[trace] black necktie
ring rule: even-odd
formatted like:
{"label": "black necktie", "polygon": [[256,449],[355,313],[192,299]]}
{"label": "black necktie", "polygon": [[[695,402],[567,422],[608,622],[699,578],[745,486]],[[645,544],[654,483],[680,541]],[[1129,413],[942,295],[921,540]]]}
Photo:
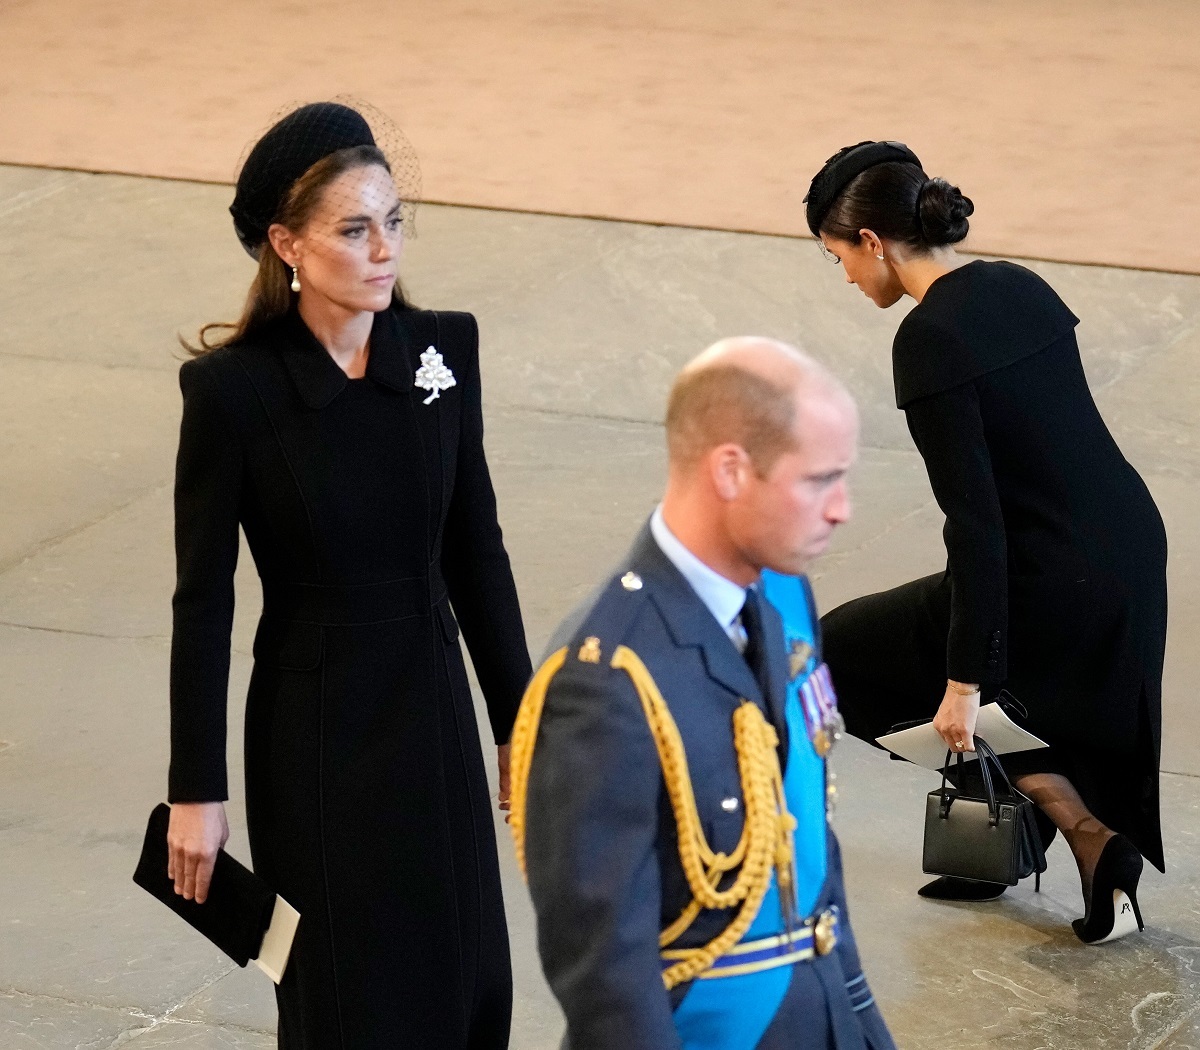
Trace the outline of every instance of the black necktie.
{"label": "black necktie", "polygon": [[764,701],[770,711],[770,682],[768,672],[768,656],[763,623],[762,600],[757,591],[753,587],[747,588],[745,601],[740,615],[742,625],[746,633],[747,641],[743,655],[760,687]]}

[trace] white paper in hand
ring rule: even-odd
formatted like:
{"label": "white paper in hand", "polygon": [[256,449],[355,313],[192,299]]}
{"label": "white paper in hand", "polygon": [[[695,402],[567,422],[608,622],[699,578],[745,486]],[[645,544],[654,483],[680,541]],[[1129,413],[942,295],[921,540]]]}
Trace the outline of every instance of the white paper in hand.
{"label": "white paper in hand", "polygon": [[281,980],[287,964],[300,917],[299,912],[280,896],[277,895],[270,925],[264,936],[258,957],[252,961],[278,985]]}
{"label": "white paper in hand", "polygon": [[[940,770],[944,767],[947,746],[930,722],[877,738],[877,743],[889,751],[910,762],[934,770]],[[1048,747],[1045,742],[1014,723],[997,703],[993,702],[981,707],[975,731],[977,736],[982,736],[998,755]],[[976,760],[975,752],[966,752],[963,758],[968,761]]]}

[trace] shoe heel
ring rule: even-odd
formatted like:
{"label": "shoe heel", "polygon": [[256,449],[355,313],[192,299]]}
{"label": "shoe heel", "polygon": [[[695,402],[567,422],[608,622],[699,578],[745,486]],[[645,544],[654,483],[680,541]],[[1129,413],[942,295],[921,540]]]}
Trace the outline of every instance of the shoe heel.
{"label": "shoe heel", "polygon": [[1130,899],[1138,927],[1138,932],[1145,931],[1145,926],[1138,901],[1136,896],[1136,892],[1130,892],[1128,895]]}
{"label": "shoe heel", "polygon": [[1112,893],[1113,905],[1113,923],[1109,934],[1092,943],[1107,943],[1140,931],[1144,929],[1135,895],[1131,897],[1122,889],[1114,889]]}
{"label": "shoe heel", "polygon": [[1079,939],[1088,944],[1106,943],[1145,929],[1136,893],[1143,865],[1142,857],[1134,845],[1122,836],[1116,834],[1106,845],[1094,872],[1091,893],[1084,918],[1073,922],[1072,926]]}

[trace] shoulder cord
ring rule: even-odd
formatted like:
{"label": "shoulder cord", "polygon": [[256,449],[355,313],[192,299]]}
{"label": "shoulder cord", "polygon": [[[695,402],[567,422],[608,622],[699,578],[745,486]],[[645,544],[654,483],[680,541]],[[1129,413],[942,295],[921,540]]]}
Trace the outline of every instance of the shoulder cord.
{"label": "shoulder cord", "polygon": [[[628,674],[636,689],[652,733],[678,829],[678,847],[682,867],[693,898],[678,919],[659,935],[660,948],[670,945],[689,928],[703,909],[727,909],[741,903],[737,915],[721,934],[703,946],[687,951],[687,955],[662,973],[666,989],[699,976],[741,939],[756,917],[775,871],[782,899],[791,901],[794,883],[793,832],[797,823],[787,810],[777,751],[778,735],[757,706],[745,700],[733,714],[734,743],[745,802],[745,818],[741,837],[732,854],[715,853],[707,842],[696,805],[682,738],[666,703],[646,666],[632,650],[620,645],[609,665]],[[536,736],[549,685],[567,658],[566,647],[555,652],[540,668],[527,689],[513,730],[511,772],[511,823],[519,866],[524,874],[527,787]],[[717,889],[723,876],[740,865],[741,870],[727,890]]]}

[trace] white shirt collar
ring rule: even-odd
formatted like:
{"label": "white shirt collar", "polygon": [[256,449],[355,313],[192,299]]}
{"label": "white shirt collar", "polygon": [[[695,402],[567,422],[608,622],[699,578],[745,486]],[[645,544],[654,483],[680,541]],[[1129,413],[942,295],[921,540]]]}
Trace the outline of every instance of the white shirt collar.
{"label": "white shirt collar", "polygon": [[744,639],[739,617],[746,598],[745,588],[718,573],[700,560],[673,534],[664,521],[661,505],[655,509],[650,521],[652,536],[664,554],[681,573],[726,633],[736,641]]}

